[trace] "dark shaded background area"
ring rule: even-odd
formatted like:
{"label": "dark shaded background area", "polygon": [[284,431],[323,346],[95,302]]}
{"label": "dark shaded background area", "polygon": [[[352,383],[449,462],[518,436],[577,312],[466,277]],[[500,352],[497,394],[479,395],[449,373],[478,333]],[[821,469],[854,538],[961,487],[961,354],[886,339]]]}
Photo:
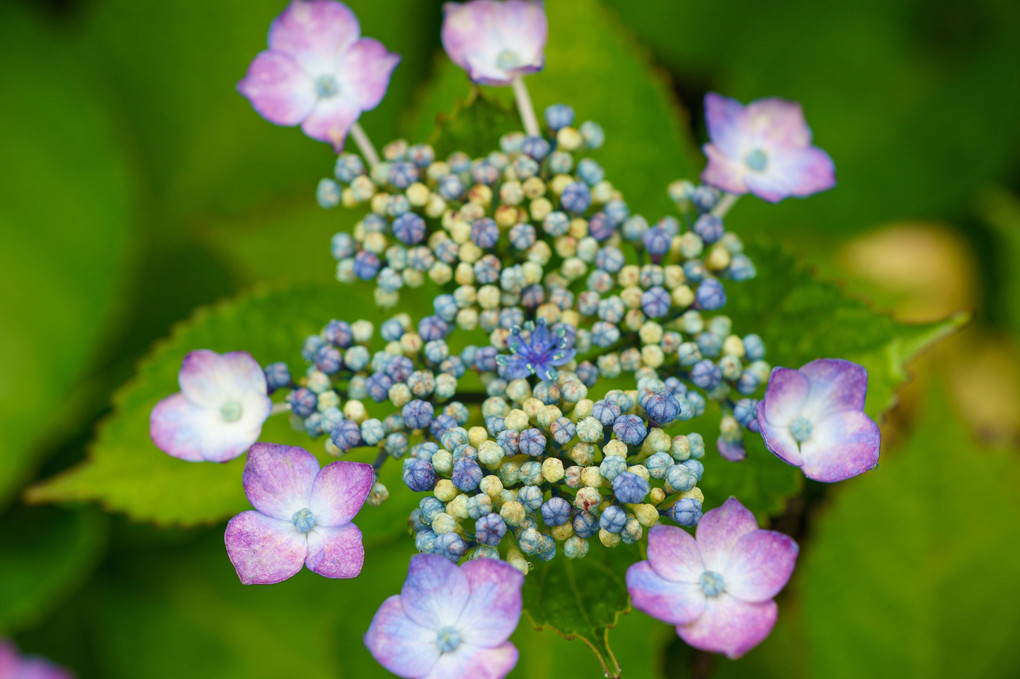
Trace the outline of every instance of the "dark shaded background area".
{"label": "dark shaded background area", "polygon": [[[275,588],[241,589],[222,550],[222,529],[159,530],[102,513],[95,507],[38,507],[25,504],[21,490],[82,460],[93,431],[141,356],[194,308],[260,285],[330,280],[333,270],[326,245],[339,217],[314,205],[314,186],[333,164],[329,148],[262,121],[233,89],[284,3],[278,0],[48,0],[9,0],[0,7],[0,497],[0,634],[75,669],[83,677],[382,677],[360,645],[360,635],[382,597],[401,582],[408,546],[391,547],[393,559],[356,593],[322,599],[321,581],[307,573]],[[797,575],[780,602],[780,623],[770,640],[737,663],[693,656],[666,627],[635,613],[623,618],[613,642],[628,677],[743,676],[1017,676],[1020,672],[1018,591],[1015,537],[1020,485],[1020,372],[1016,339],[1020,323],[1020,6],[1011,1],[862,0],[852,3],[661,0],[605,0],[620,25],[674,91],[689,132],[695,173],[704,93],[713,89],[744,100],[776,95],[802,101],[817,142],[835,158],[840,185],[831,193],[775,206],[743,199],[731,219],[737,231],[786,242],[826,278],[837,279],[903,320],[933,320],[962,309],[973,312],[974,323],[913,364],[916,377],[883,427],[886,442],[881,470],[836,488],[809,487],[777,525],[798,535],[805,547]],[[439,60],[440,2],[429,0],[351,0],[365,31],[404,56],[382,105],[361,121],[377,144],[413,130],[412,114]],[[595,676],[599,666],[586,648],[522,624],[515,638],[523,653],[516,677]]]}

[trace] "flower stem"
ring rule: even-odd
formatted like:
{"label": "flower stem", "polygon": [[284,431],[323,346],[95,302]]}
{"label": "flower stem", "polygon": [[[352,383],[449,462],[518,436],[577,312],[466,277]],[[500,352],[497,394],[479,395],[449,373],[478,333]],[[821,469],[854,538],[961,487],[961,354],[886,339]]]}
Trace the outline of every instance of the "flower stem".
{"label": "flower stem", "polygon": [[378,473],[381,468],[386,461],[390,456],[388,452],[383,450],[379,452],[377,457],[372,464],[373,469]]}
{"label": "flower stem", "polygon": [[270,415],[276,415],[288,413],[292,410],[289,404],[285,402],[279,403],[273,404]]}
{"label": "flower stem", "polygon": [[378,165],[380,161],[378,154],[367,135],[359,124],[355,122],[350,129],[350,133],[362,154],[371,167]]}
{"label": "flower stem", "polygon": [[739,194],[726,193],[719,202],[712,212],[718,217],[723,218],[737,201],[739,198]]}
{"label": "flower stem", "polygon": [[526,134],[530,136],[541,136],[541,132],[531,99],[522,76],[517,76],[512,80],[512,85],[516,101],[518,108]]}

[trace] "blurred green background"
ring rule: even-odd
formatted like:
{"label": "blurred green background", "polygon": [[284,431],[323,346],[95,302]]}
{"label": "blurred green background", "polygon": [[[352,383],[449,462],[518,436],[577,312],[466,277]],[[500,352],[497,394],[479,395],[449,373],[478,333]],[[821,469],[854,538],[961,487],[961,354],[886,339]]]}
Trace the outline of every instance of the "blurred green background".
{"label": "blurred green background", "polygon": [[[860,0],[854,3],[663,0],[551,0],[548,72],[534,79],[538,107],[563,99],[608,128],[602,159],[635,208],[657,218],[668,180],[700,172],[701,98],[709,89],[746,100],[773,95],[802,101],[817,142],[835,158],[840,185],[827,194],[773,206],[745,198],[727,222],[740,233],[788,243],[810,266],[902,320],[928,321],[971,310],[974,322],[912,363],[914,377],[883,424],[883,464],[877,471],[833,488],[809,484],[773,522],[804,545],[797,574],[780,599],[780,621],[772,637],[737,663],[691,653],[668,627],[634,612],[622,618],[611,638],[626,677],[749,676],[1020,677],[1020,578],[1020,372],[1016,331],[1020,330],[1020,6],[1014,1]],[[315,206],[314,184],[332,168],[330,148],[262,121],[233,89],[285,3],[280,0],[6,0],[0,7],[0,398],[0,634],[87,677],[382,677],[359,640],[379,602],[400,586],[412,546],[407,538],[381,537],[368,546],[377,564],[356,583],[331,583],[306,572],[275,588],[241,588],[222,549],[222,527],[159,528],[87,505],[30,505],[23,490],[84,460],[97,423],[110,412],[112,392],[132,376],[141,357],[195,308],[252,289],[331,280],[328,237],[353,218]],[[449,69],[439,47],[440,3],[432,0],[351,0],[365,32],[404,56],[382,105],[361,120],[376,144],[401,135],[418,142],[429,130],[450,81],[467,93],[467,81]],[[514,677],[598,676],[598,663],[582,644],[523,623],[515,636],[522,658]],[[669,176],[614,175],[614,157],[638,167],[660,134],[681,149]],[[553,86],[565,78],[577,84],[571,92]],[[665,111],[673,126],[655,127]]]}

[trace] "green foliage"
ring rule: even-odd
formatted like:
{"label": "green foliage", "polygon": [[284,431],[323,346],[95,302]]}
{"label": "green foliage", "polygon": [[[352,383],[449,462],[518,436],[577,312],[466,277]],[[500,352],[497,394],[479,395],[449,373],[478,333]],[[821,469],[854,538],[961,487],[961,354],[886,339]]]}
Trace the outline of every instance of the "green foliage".
{"label": "green foliage", "polygon": [[[115,123],[86,82],[87,73],[76,51],[46,31],[36,18],[8,2],[0,10],[0,57],[6,65],[0,79],[0,129],[4,130],[4,162],[17,170],[3,173],[0,224],[3,240],[0,255],[0,353],[5,357],[0,382],[0,409],[4,418],[0,433],[0,510],[5,506],[16,486],[25,481],[33,464],[31,455],[43,441],[68,435],[61,423],[78,404],[68,393],[84,375],[115,309],[115,297],[122,289],[129,247],[129,217],[134,189],[116,134]],[[74,102],[74,123],[65,119],[68,102]]]}
{"label": "green foliage", "polygon": [[483,157],[497,148],[499,139],[502,135],[520,129],[520,121],[517,111],[503,100],[486,94],[476,87],[472,89],[467,98],[457,102],[449,113],[441,113],[436,117],[435,126],[428,139],[429,143],[433,146],[438,158],[445,158],[455,151],[467,152],[471,157]]}
{"label": "green foliage", "polygon": [[1014,452],[988,450],[979,447],[950,410],[942,393],[933,390],[915,433],[903,450],[885,456],[880,472],[847,484],[814,530],[817,539],[801,565],[807,635],[813,645],[813,671],[831,677],[892,676],[958,677],[1015,676],[1020,663],[1014,632],[1020,625],[1020,583],[1016,576],[1020,563],[1016,546],[1020,541],[1020,464]]}

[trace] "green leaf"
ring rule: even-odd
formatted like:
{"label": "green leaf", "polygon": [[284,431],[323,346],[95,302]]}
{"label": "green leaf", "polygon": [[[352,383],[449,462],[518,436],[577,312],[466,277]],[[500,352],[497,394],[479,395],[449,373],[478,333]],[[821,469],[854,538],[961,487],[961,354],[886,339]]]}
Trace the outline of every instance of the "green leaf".
{"label": "green leaf", "polygon": [[[594,156],[607,170],[607,179],[619,188],[632,209],[657,219],[665,211],[675,211],[666,194],[666,184],[675,178],[692,176],[699,165],[692,142],[686,130],[685,115],[671,91],[665,74],[654,69],[648,54],[622,30],[614,16],[597,0],[546,3],[550,37],[546,50],[546,70],[525,79],[540,117],[547,105],[565,103],[575,108],[579,122],[590,118],[604,126],[607,142]],[[454,109],[454,104],[470,87],[466,73],[443,57],[433,81],[415,106],[407,137],[414,140],[428,139],[438,114]],[[490,96],[508,98],[509,88],[482,88]],[[494,151],[498,138],[492,138],[489,143]]]}
{"label": "green leaf", "polygon": [[998,309],[1005,317],[1004,322],[1016,332],[1020,332],[1020,275],[1017,271],[1015,263],[1020,260],[1020,197],[1003,189],[989,189],[982,193],[979,203],[979,210],[984,220],[994,231],[996,238],[996,251],[1000,253],[998,272],[1003,279],[999,285],[993,285],[987,294],[992,298],[986,306],[994,314]]}
{"label": "green leaf", "polygon": [[1020,625],[1017,545],[1020,539],[1020,464],[1014,451],[987,450],[977,445],[949,406],[942,390],[932,389],[915,432],[902,450],[886,454],[879,472],[845,484],[814,531],[817,540],[802,562],[802,586],[806,624],[815,673],[831,677],[891,676],[955,677],[1013,676],[1020,665],[1020,649],[1015,642],[1015,631]]}
{"label": "green leaf", "polygon": [[[250,352],[262,365],[281,360],[289,363],[294,374],[301,374],[300,346],[305,336],[317,333],[332,317],[377,319],[379,310],[336,283],[324,286],[312,286],[260,293],[198,311],[190,321],[183,323],[142,362],[135,377],[116,394],[114,412],[100,426],[88,460],[77,467],[31,488],[26,495],[32,502],[63,502],[84,500],[102,503],[108,510],[128,514],[132,519],[166,525],[191,525],[216,522],[247,508],[240,481],[244,457],[222,464],[184,462],[160,452],[149,439],[149,412],[159,400],[178,390],[177,376],[182,358],[192,349],[207,348],[220,352],[242,349]],[[267,421],[260,440],[303,446],[327,461],[321,442],[290,429],[286,417],[276,416]],[[380,530],[402,526],[410,510],[407,494],[396,494],[380,509],[366,507],[363,517],[378,517]],[[397,464],[384,467],[383,482],[391,486],[398,482]],[[358,519],[366,533],[377,527]],[[359,459],[369,453],[364,452],[352,456]]]}
{"label": "green leaf", "polygon": [[68,413],[79,405],[68,395],[84,377],[86,363],[97,353],[115,311],[114,299],[123,287],[129,252],[129,220],[135,188],[121,149],[116,125],[97,99],[97,92],[79,54],[18,4],[6,3],[0,9],[0,57],[7,66],[0,75],[0,126],[4,131],[4,163],[0,164],[0,185],[4,186],[0,210],[0,231],[3,235],[0,259],[0,352],[6,358],[0,383],[0,410],[5,414],[0,433],[0,509],[31,472],[33,451],[45,440],[67,435]]}
{"label": "green leaf", "polygon": [[0,530],[0,598],[0,634],[33,625],[69,592],[85,581],[100,558],[105,544],[106,518],[94,511],[72,512],[49,508],[27,509],[19,507],[5,515]]}
{"label": "green leaf", "polygon": [[584,559],[571,560],[561,556],[549,562],[536,563],[526,579],[523,594],[525,611],[534,625],[540,628],[551,627],[568,638],[579,637],[593,650],[598,657],[606,676],[620,677],[621,668],[609,644],[608,638],[609,630],[617,625],[619,614],[629,611],[629,598],[625,581],[627,566],[641,559],[637,546],[609,548],[596,544]]}
{"label": "green leaf", "polygon": [[520,123],[516,110],[502,100],[485,94],[478,88],[473,88],[466,99],[460,100],[449,113],[441,113],[437,116],[434,129],[429,137],[429,142],[434,148],[438,157],[445,157],[458,150],[467,153],[472,157],[483,157],[496,148],[499,139],[503,134],[519,129]]}

